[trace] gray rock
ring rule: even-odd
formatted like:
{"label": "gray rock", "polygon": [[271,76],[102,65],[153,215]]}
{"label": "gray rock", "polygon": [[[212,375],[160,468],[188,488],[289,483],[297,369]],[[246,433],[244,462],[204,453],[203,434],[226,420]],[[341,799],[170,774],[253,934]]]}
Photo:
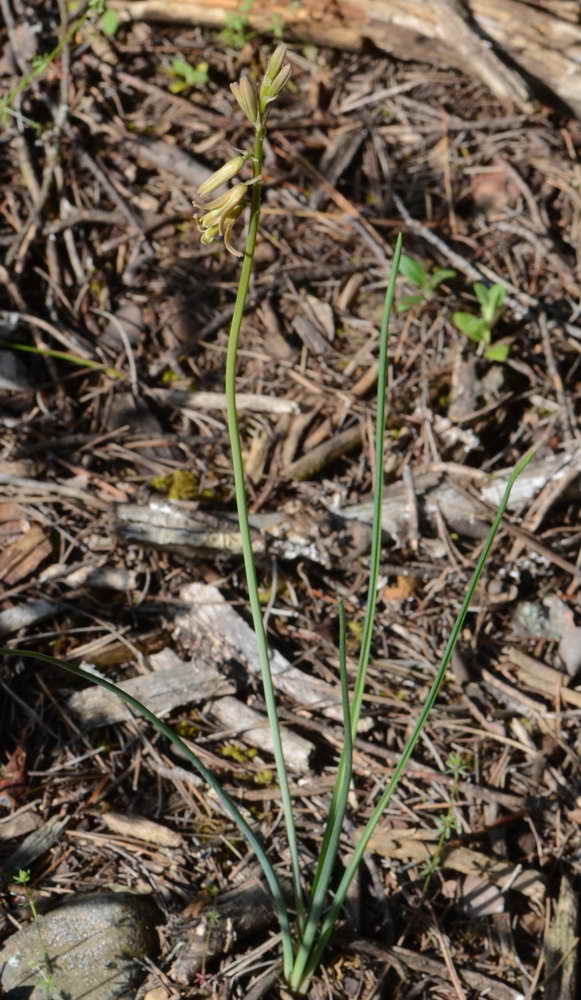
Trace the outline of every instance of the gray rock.
{"label": "gray rock", "polygon": [[155,957],[159,948],[154,926],[161,921],[161,914],[151,897],[124,892],[102,892],[78,896],[45,915],[40,916],[8,939],[0,953],[0,992],[3,1000],[116,1000],[126,996],[134,996],[134,987],[144,974],[135,960],[146,956]]}

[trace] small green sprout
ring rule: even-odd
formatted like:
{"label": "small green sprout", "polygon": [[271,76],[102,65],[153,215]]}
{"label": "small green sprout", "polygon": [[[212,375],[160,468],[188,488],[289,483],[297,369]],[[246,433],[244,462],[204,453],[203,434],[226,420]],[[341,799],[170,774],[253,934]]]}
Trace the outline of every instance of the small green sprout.
{"label": "small green sprout", "polygon": [[30,870],[26,869],[20,869],[13,877],[13,882],[21,886],[26,886],[30,882],[31,876]]}
{"label": "small green sprout", "polygon": [[12,878],[12,882],[24,889],[27,902],[34,920],[38,919],[38,913],[33,893],[29,886],[31,878],[31,873],[29,869],[20,869]]}
{"label": "small green sprout", "polygon": [[114,37],[118,29],[120,22],[120,17],[118,12],[106,5],[100,20],[99,26],[102,33],[109,38]]}
{"label": "small green sprout", "polygon": [[503,311],[508,289],[504,285],[496,284],[488,287],[482,283],[478,282],[472,287],[480,305],[480,315],[464,312],[454,312],[453,321],[456,327],[469,338],[481,346],[484,357],[488,360],[500,362],[506,361],[510,350],[510,343],[504,339],[491,344],[492,332]]}
{"label": "small green sprout", "polygon": [[470,773],[470,765],[466,758],[456,751],[452,751],[448,756],[446,760],[446,768],[456,782],[461,778],[466,778]]}
{"label": "small green sprout", "polygon": [[283,38],[285,25],[285,21],[281,14],[277,13],[273,13],[272,15],[269,29],[272,33],[274,37],[280,40]]}
{"label": "small green sprout", "polygon": [[254,5],[255,0],[242,0],[237,10],[226,14],[224,20],[224,27],[220,34],[222,42],[228,47],[241,50],[254,35],[250,23],[249,15]]}
{"label": "small green sprout", "polygon": [[192,87],[204,87],[208,81],[208,62],[201,62],[194,66],[178,57],[173,59],[169,68],[168,72],[176,78],[171,84],[169,89],[172,93],[177,94]]}
{"label": "small green sprout", "polygon": [[415,306],[424,304],[430,300],[438,287],[446,280],[456,277],[456,271],[452,269],[436,269],[430,274],[426,268],[418,261],[402,253],[400,262],[399,273],[419,289],[419,294],[404,296],[397,305],[397,312],[404,312]]}
{"label": "small green sprout", "polygon": [[423,867],[421,873],[424,878],[424,892],[426,892],[433,876],[440,869],[446,844],[455,833],[459,832],[460,827],[458,818],[456,814],[456,805],[458,797],[458,788],[460,780],[467,777],[470,772],[470,764],[466,757],[456,751],[451,751],[446,760],[446,769],[453,779],[453,783],[450,795],[450,805],[446,813],[438,819],[436,827],[437,843],[434,851]]}

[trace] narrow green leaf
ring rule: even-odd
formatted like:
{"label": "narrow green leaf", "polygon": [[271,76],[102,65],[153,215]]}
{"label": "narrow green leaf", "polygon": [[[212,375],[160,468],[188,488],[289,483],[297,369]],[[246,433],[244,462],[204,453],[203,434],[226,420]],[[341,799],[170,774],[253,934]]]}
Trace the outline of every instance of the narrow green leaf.
{"label": "narrow green leaf", "polygon": [[476,589],[497,534],[515,482],[532,459],[536,451],[532,448],[516,465],[510,476],[486,541],[479,558],[453,629],[447,643],[434,681],[423,706],[420,715],[389,782],[364,830],[336,892],[331,906],[322,926],[317,946],[313,953],[308,972],[313,973],[331,936],[350,884],[355,875],[370,839],[404,772],[416,746],[445,679],[447,669],[460,635]]}
{"label": "narrow green leaf", "polygon": [[54,666],[76,677],[98,685],[115,694],[134,711],[143,716],[161,733],[175,745],[186,757],[219,798],[229,815],[254,851],[262,869],[271,893],[281,928],[286,967],[289,971],[292,966],[292,942],[287,907],[279,881],[260,841],[232,799],[198,757],[174,730],[129,693],[101,676],[70,663],[35,651],[19,649],[0,648],[0,655],[26,657]]}
{"label": "narrow green leaf", "polygon": [[39,348],[29,345],[18,344],[8,341],[0,341],[0,345],[9,349],[53,358],[65,361],[89,369],[102,371],[110,377],[121,378],[126,378],[125,374],[119,370],[98,362],[76,356],[69,353],[51,349]]}
{"label": "narrow green leaf", "polygon": [[311,893],[311,899],[306,924],[302,935],[289,985],[291,989],[300,990],[304,983],[305,971],[309,966],[313,949],[316,945],[322,915],[327,902],[328,887],[335,865],[347,805],[352,773],[353,748],[347,665],[346,660],[346,627],[344,603],[339,600],[339,667],[342,703],[344,742],[336,783],[327,821],[326,829]]}

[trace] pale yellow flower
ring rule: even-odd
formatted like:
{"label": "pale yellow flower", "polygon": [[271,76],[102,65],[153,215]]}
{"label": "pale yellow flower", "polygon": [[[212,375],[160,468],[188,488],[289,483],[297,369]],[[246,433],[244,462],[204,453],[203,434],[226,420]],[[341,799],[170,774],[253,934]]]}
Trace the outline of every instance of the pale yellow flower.
{"label": "pale yellow flower", "polygon": [[221,168],[210,175],[197,189],[197,195],[202,198],[235,177],[249,157],[249,154],[241,154],[226,162]]}
{"label": "pale yellow flower", "polygon": [[227,250],[236,257],[243,255],[233,247],[231,240],[233,226],[242,213],[248,185],[241,183],[236,185],[224,194],[208,204],[203,215],[196,217],[196,223],[202,235],[201,239],[202,245],[209,245],[218,236],[222,236]]}

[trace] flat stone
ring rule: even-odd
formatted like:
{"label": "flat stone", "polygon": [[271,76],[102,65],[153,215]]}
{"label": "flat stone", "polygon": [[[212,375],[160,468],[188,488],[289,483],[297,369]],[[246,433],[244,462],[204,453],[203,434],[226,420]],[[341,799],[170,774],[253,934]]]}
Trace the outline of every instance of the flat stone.
{"label": "flat stone", "polygon": [[152,897],[125,892],[109,891],[78,896],[35,920],[11,936],[0,952],[0,994],[4,1000],[94,1000],[118,1000],[135,996],[135,986],[145,975],[135,959],[156,956],[159,947],[155,927],[163,919]]}

